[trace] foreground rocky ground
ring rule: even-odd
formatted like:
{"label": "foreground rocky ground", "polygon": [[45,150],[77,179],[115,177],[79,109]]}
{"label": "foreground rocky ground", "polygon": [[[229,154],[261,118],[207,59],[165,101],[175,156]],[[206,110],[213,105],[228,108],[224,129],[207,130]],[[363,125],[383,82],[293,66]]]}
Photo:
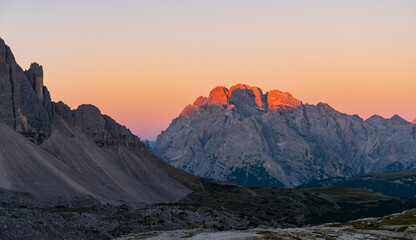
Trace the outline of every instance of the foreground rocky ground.
{"label": "foreground rocky ground", "polygon": [[155,240],[170,239],[174,240],[179,239],[202,240],[214,240],[218,239],[229,240],[240,239],[255,240],[266,239],[271,240],[276,239],[299,240],[297,239],[308,240],[322,239],[329,240],[336,239],[351,240],[384,239],[382,240],[398,239],[402,240],[409,239],[411,240],[416,239],[416,208],[399,214],[395,214],[380,218],[363,219],[344,223],[328,224],[314,227],[296,228],[277,229],[267,228],[258,228],[249,230],[227,231],[217,231],[196,229],[196,230],[161,232],[154,232],[142,234],[133,234],[117,238],[117,240],[129,240],[142,239]]}
{"label": "foreground rocky ground", "polygon": [[[345,188],[329,188],[300,190],[275,188],[271,189],[258,187],[244,187],[233,184],[208,182],[204,185],[205,190],[192,193],[177,203],[165,204],[156,204],[135,208],[125,205],[115,206],[103,204],[91,198],[51,199],[45,203],[28,193],[18,193],[4,190],[0,192],[0,239],[100,239],[158,237],[165,240],[172,233],[172,237],[201,236],[205,239],[226,239],[230,236],[239,239],[246,237],[262,237],[281,238],[281,234],[303,234],[307,236],[317,233],[330,235],[334,232],[355,232],[360,235],[362,231],[390,231],[406,240],[414,231],[414,227],[407,225],[416,224],[414,212],[399,218],[387,219],[383,222],[354,222],[338,225],[334,224],[323,227],[302,228],[334,222],[344,222],[365,217],[379,217],[416,208],[416,201],[410,199],[394,198],[359,189]],[[388,225],[396,226],[383,229]]]}

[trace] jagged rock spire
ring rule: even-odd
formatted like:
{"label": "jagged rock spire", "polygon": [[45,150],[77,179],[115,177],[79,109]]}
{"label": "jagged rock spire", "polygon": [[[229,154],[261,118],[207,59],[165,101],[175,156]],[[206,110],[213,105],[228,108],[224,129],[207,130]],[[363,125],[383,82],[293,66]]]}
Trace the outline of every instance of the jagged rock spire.
{"label": "jagged rock spire", "polygon": [[35,62],[31,64],[29,69],[25,71],[25,74],[28,79],[32,84],[32,86],[36,93],[39,100],[42,101],[43,101],[44,96],[43,93],[43,86],[44,88],[43,81],[43,70],[42,66]]}
{"label": "jagged rock spire", "polygon": [[41,143],[49,136],[51,129],[51,118],[52,112],[50,96],[48,90],[43,85],[43,69],[39,64],[33,63],[29,70],[25,71],[17,64],[10,48],[0,38],[0,110],[0,120],[4,122],[10,127],[19,132],[35,143]]}

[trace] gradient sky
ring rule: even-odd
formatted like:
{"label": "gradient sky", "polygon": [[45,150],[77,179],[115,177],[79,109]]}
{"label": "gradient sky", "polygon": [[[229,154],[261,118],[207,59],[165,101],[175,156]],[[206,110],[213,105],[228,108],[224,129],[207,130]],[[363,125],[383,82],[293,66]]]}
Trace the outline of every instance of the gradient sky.
{"label": "gradient sky", "polygon": [[19,64],[26,69],[34,60],[44,66],[45,80],[54,101],[62,100],[73,108],[83,103],[90,103],[99,107],[102,111],[128,127],[141,138],[154,139],[187,104],[192,102],[200,95],[206,96],[212,88],[218,85],[230,86],[240,82],[261,87],[266,91],[274,89],[291,92],[293,96],[307,103],[325,102],[342,112],[359,115],[364,118],[377,114],[387,118],[397,114],[408,120],[413,120],[416,116],[416,0],[391,0],[305,1],[249,0],[165,0],[134,1],[74,0],[70,1],[44,0],[30,1],[0,0],[0,35],[13,50]]}

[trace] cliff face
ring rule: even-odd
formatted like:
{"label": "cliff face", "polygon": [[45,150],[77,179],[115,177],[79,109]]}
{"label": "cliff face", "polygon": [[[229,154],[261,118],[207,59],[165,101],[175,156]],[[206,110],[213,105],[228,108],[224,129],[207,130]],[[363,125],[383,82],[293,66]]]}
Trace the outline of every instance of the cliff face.
{"label": "cliff face", "polygon": [[168,128],[158,136],[154,152],[160,157],[174,166],[199,176],[216,179],[233,181],[245,185],[280,186],[291,187],[314,180],[337,176],[349,176],[361,173],[389,171],[415,167],[416,159],[416,126],[396,116],[391,119],[385,119],[375,116],[365,121],[357,116],[352,116],[338,112],[326,104],[311,105],[303,104],[290,94],[275,90],[265,93],[259,88],[240,84],[230,88],[218,87],[212,90],[208,98],[200,97],[193,104],[186,107],[178,118],[174,119]]}
{"label": "cliff face", "polygon": [[51,121],[52,113],[50,96],[47,88],[43,86],[43,72],[42,67],[35,63],[30,66],[29,70],[23,71],[17,63],[9,47],[5,45],[4,41],[0,38],[0,107],[2,111],[0,113],[0,119],[4,121],[7,125],[22,134],[35,143],[41,143],[50,135],[51,127]]}
{"label": "cliff face", "polygon": [[25,72],[17,64],[9,47],[0,39],[0,188],[23,191],[46,197],[89,195],[106,203],[118,204],[123,203],[135,204],[176,201],[192,191],[202,188],[200,179],[174,168],[159,159],[134,135],[124,126],[120,125],[110,117],[102,114],[98,108],[92,105],[82,105],[73,110],[62,102],[52,103],[49,92],[43,84],[43,67],[34,62]]}

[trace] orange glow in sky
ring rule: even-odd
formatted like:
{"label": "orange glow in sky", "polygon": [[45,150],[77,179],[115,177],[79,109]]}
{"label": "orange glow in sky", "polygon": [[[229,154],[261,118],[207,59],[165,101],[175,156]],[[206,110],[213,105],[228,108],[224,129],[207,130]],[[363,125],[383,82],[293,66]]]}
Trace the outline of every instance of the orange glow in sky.
{"label": "orange glow in sky", "polygon": [[305,103],[325,102],[341,112],[360,115],[364,119],[374,114],[389,118],[396,113],[408,120],[416,119],[416,1],[353,0],[347,1],[273,1],[269,0],[189,1],[126,1],[53,1],[49,0],[30,1],[0,1],[0,35],[12,49],[19,64],[27,69],[34,60],[44,66],[45,82],[51,92],[54,101],[61,100],[74,108],[83,103],[90,103],[99,107],[103,112],[128,127],[141,138],[154,139],[187,104],[192,103],[199,95],[207,96],[214,86],[231,86],[237,83],[244,83],[262,88],[265,92],[274,89],[288,92]]}

